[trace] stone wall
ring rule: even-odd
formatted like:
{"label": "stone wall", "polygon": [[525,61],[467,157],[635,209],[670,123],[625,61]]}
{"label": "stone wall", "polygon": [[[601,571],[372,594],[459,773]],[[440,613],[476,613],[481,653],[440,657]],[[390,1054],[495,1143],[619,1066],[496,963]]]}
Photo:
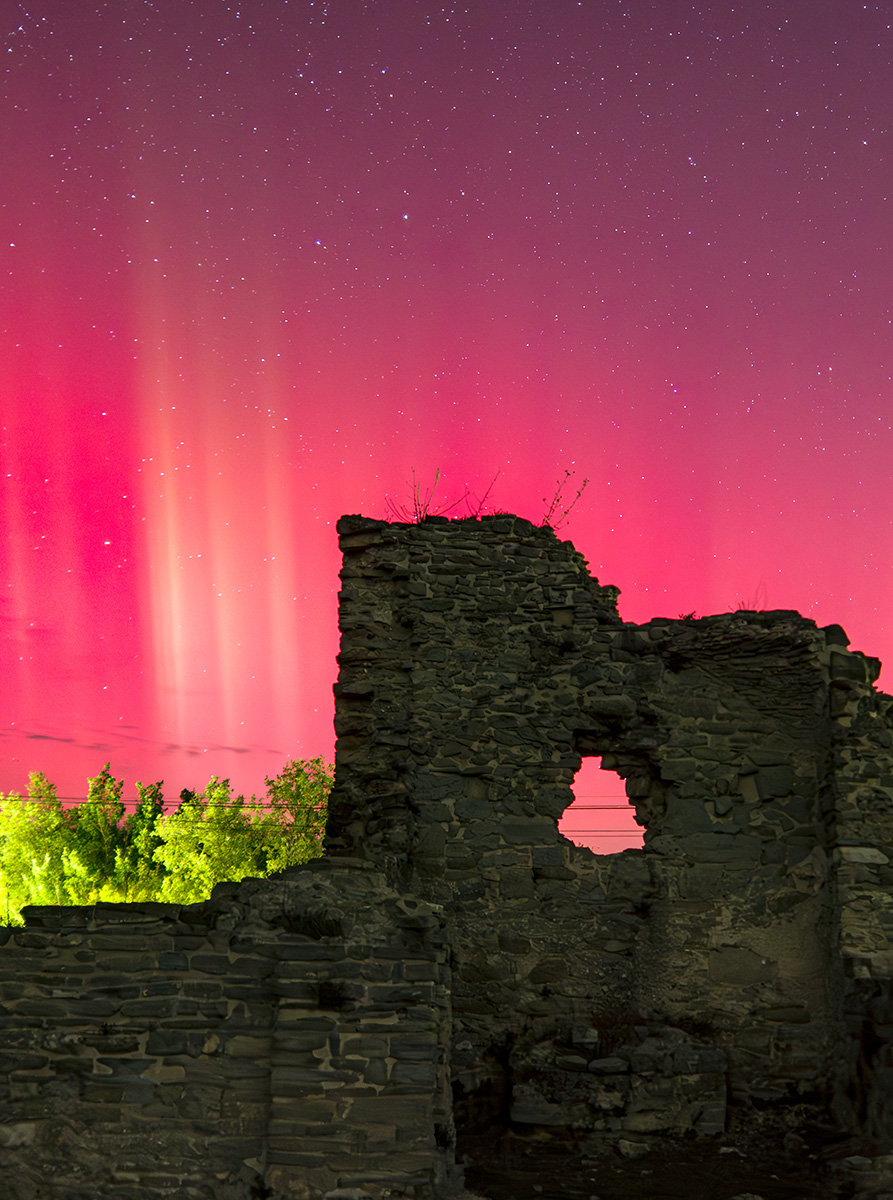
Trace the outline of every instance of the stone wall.
{"label": "stone wall", "polygon": [[369,863],[313,863],[280,879],[221,885],[208,903],[184,907],[156,904],[29,909],[26,927],[0,932],[0,1194],[6,1200],[153,1200],[158,1197],[246,1200],[250,1197],[320,1197],[342,1188],[422,1197],[441,1192],[449,1182],[451,1123],[447,1070],[449,1015],[446,951],[440,921],[429,905],[393,894]]}
{"label": "stone wall", "polygon": [[[617,613],[617,588],[600,586],[570,543],[513,516],[404,525],[344,517],[336,764],[325,859],[270,880],[221,885],[206,904],[29,909],[25,928],[0,931],[0,1170],[3,1200],[352,1200],[365,1196],[444,1200],[462,1189],[456,1155],[479,1161],[499,1147],[560,1148],[562,1161],[626,1162],[644,1153],[736,1136],[750,1153],[815,1119],[873,1152],[893,1146],[893,700],[874,689],[879,663],[849,650],[845,633],[782,610],[627,624]],[[620,774],[644,832],[644,848],[601,857],[568,842],[556,828],[585,755]]]}
{"label": "stone wall", "polygon": [[[869,1079],[889,1071],[892,763],[888,697],[873,691],[878,662],[851,651],[840,627],[821,629],[795,612],[749,612],[632,625],[619,619],[616,588],[600,586],[570,543],[514,517],[399,525],[346,517],[339,525],[343,554],[337,760],[328,852],[363,855],[385,867],[393,886],[442,904],[453,949],[453,1083],[476,1120],[488,1095],[506,1122],[586,1130],[581,1144],[591,1150],[687,1130],[710,1133],[756,1109],[800,1112],[804,1103],[833,1108],[844,1123],[857,1126],[869,1108],[878,1138],[893,1132]],[[583,755],[596,755],[621,775],[646,837],[644,850],[602,857],[568,843],[556,830]]]}

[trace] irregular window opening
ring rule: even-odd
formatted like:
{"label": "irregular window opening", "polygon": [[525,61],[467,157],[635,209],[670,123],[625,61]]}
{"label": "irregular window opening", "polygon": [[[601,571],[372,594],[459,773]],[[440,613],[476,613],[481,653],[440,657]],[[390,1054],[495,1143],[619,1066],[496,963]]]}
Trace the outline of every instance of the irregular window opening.
{"label": "irregular window opening", "polygon": [[574,843],[587,848],[598,854],[613,854],[628,849],[642,849],[644,844],[644,830],[636,824],[634,807],[628,800],[623,779],[614,771],[602,769],[602,757],[584,757],[571,786],[575,798],[559,819],[558,826],[560,833]]}

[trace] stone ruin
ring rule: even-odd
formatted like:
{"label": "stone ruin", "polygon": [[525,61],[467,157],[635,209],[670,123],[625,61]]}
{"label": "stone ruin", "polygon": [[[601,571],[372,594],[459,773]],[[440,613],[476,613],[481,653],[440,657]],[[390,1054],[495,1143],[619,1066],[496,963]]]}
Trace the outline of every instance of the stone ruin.
{"label": "stone ruin", "polygon": [[[600,1164],[682,1154],[684,1147],[744,1146],[751,1157],[838,1139],[851,1164],[879,1167],[893,1146],[893,744],[890,697],[874,689],[880,663],[850,649],[844,631],[782,610],[627,624],[617,613],[617,588],[600,586],[569,542],[513,516],[405,525],[346,516],[338,525],[343,553],[336,762],[325,858],[272,879],[221,885],[205,904],[31,908],[24,928],[0,930],[0,1168],[5,1200],[159,1200],[163,1197],[294,1200],[391,1195],[433,1200],[461,1194],[463,1173],[524,1148]],[[622,778],[644,836],[644,849],[599,856],[566,840],[557,829],[583,756],[597,756]]]}

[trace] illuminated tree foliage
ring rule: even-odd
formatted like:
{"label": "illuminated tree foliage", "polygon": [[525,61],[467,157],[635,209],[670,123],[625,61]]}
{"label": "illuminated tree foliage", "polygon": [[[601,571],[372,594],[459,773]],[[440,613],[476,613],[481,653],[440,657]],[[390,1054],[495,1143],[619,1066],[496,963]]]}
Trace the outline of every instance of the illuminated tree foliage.
{"label": "illuminated tree foliage", "polygon": [[0,797],[0,924],[21,924],[21,909],[30,904],[81,905],[102,901],[125,902],[154,901],[190,903],[207,897],[216,883],[248,877],[263,877],[321,855],[328,796],[333,781],[332,767],[319,759],[289,762],[278,776],[266,779],[266,796],[261,800],[233,794],[229,780],[213,777],[201,794],[183,790],[178,807],[165,816],[162,783],[137,784],[138,804],[129,815],[122,800],[123,781],[113,778],[109,764],[90,782],[86,802],[64,809],[54,787],[42,773],[31,773],[27,799],[13,793]]}

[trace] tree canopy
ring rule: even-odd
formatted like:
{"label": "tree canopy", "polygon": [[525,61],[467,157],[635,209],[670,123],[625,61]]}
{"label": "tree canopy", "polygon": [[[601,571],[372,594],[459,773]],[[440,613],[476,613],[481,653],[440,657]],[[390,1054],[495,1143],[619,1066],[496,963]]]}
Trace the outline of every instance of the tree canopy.
{"label": "tree canopy", "polygon": [[54,786],[43,773],[31,773],[27,797],[0,794],[0,924],[21,924],[21,910],[28,904],[81,905],[104,901],[131,902],[159,900],[187,904],[206,897],[217,882],[265,876],[320,856],[329,794],[333,781],[332,766],[319,759],[290,761],[278,776],[265,778],[266,792],[262,799],[234,794],[229,780],[212,777],[202,793],[182,790],[176,808],[166,814],[162,782],[137,785],[137,805],[129,814],[122,799],[123,781],[113,778],[108,762],[89,783],[86,801],[65,809]]}

